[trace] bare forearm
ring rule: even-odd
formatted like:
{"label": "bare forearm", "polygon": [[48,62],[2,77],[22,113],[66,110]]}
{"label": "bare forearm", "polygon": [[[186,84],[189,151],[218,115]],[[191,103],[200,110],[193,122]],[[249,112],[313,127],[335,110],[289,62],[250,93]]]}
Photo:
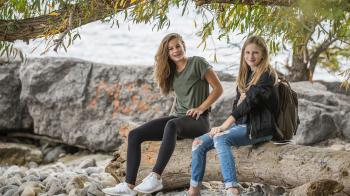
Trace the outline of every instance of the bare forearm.
{"label": "bare forearm", "polygon": [[211,69],[209,69],[205,75],[205,78],[209,84],[212,88],[213,89],[209,95],[206,99],[199,107],[202,111],[204,111],[208,109],[220,96],[223,92],[223,89],[218,77],[215,72]]}
{"label": "bare forearm", "polygon": [[234,122],[235,124],[235,119],[231,114],[224,122],[220,127],[224,130],[228,129]]}
{"label": "bare forearm", "polygon": [[220,88],[213,89],[212,91],[207,98],[199,107],[200,108],[204,111],[208,109],[221,95],[223,93],[223,89],[219,87]]}
{"label": "bare forearm", "polygon": [[235,118],[234,117],[230,115],[225,121],[223,124],[217,127],[213,127],[208,134],[212,137],[219,133],[224,131],[228,129],[235,121]]}

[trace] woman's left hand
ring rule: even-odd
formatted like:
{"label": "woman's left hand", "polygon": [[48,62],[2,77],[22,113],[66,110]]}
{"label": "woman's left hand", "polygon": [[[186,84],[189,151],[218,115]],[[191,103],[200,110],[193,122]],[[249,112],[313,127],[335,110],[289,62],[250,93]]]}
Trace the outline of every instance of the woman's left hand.
{"label": "woman's left hand", "polygon": [[203,115],[204,110],[198,107],[197,108],[193,108],[188,110],[186,113],[187,116],[190,116],[196,119],[197,121],[202,113]]}

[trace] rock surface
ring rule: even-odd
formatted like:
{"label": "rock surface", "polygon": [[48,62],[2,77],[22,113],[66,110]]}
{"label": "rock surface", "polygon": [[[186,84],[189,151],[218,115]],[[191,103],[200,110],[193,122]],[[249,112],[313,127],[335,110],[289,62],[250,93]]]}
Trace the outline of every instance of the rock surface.
{"label": "rock surface", "polygon": [[[86,148],[92,151],[114,151],[122,141],[118,136],[123,136],[132,128],[142,123],[169,113],[173,100],[172,96],[165,97],[160,94],[159,89],[153,80],[151,67],[126,66],[117,66],[98,64],[77,59],[59,58],[46,58],[42,59],[30,59],[18,69],[20,63],[16,62],[0,65],[0,87],[0,133],[12,129],[24,129],[30,127],[34,124],[33,133],[50,137],[61,141],[66,144]],[[310,145],[331,138],[338,137],[350,140],[350,97],[343,94],[337,94],[330,91],[322,83],[298,82],[291,85],[298,94],[299,98],[299,109],[300,125],[295,140],[298,144]],[[224,88],[224,93],[212,107],[211,120],[212,125],[216,125],[224,121],[231,112],[236,86],[233,79],[226,74],[220,74]]]}
{"label": "rock surface", "polygon": [[317,143],[330,138],[339,137],[350,140],[350,96],[346,96],[341,94],[336,94],[326,90],[328,89],[323,85],[319,83],[303,82],[297,82],[292,84],[292,88],[298,93],[299,107],[299,113],[300,123],[297,134],[294,138],[297,144],[308,145]]}
{"label": "rock surface", "polygon": [[23,129],[27,129],[32,128],[32,120],[28,113],[25,109],[24,105],[20,102],[21,84],[20,80],[19,75],[20,62],[16,61],[15,62],[7,63],[1,62],[0,58],[0,134],[4,130]]}
{"label": "rock surface", "polygon": [[0,165],[23,165],[32,161],[37,163],[41,163],[42,159],[42,155],[41,151],[34,146],[30,145],[23,144],[9,143],[0,143]]}
{"label": "rock surface", "polygon": [[121,143],[117,136],[122,135],[125,130],[134,126],[135,122],[145,121],[149,119],[165,115],[169,112],[172,102],[161,95],[153,82],[151,68],[144,68],[95,64],[88,62],[72,59],[33,59],[21,67],[20,76],[22,83],[22,87],[21,100],[26,103],[29,112],[33,118],[34,122],[34,133],[60,139],[67,144],[84,146],[93,151],[97,150],[112,151]]}

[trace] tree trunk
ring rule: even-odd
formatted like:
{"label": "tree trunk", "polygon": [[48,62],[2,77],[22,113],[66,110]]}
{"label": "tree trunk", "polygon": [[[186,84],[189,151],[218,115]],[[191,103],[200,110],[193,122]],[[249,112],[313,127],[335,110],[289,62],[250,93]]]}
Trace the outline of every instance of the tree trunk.
{"label": "tree trunk", "polygon": [[[69,13],[73,11],[72,29],[95,21],[103,19],[111,15],[116,12],[122,11],[140,2],[138,1],[124,0],[122,4],[121,1],[114,0],[106,1],[94,1],[86,0],[78,3],[74,5],[74,10],[67,8],[56,10],[50,14],[37,16],[37,17],[15,20],[0,20],[0,41],[4,41],[27,40],[35,38],[50,36],[60,33],[66,30],[67,26],[62,24],[69,18]],[[87,9],[88,7],[93,9]]]}
{"label": "tree trunk", "polygon": [[303,185],[295,188],[291,190],[289,196],[302,196],[300,195],[307,196],[325,196],[332,195],[341,191],[344,189],[344,186],[337,182],[338,181],[324,179],[323,180],[319,180],[314,182],[310,182]]}
{"label": "tree trunk", "polygon": [[292,66],[287,68],[289,69],[288,80],[291,81],[306,81],[309,79],[309,75],[307,67],[307,62],[304,62],[304,55],[302,47],[293,47],[293,53]]}
{"label": "tree trunk", "polygon": [[[294,145],[285,145],[281,146],[270,143],[265,143],[254,149],[250,146],[233,149],[237,167],[238,181],[263,183],[290,188],[294,188],[320,179],[332,179],[344,185],[344,192],[350,195],[350,152],[342,151],[335,151],[314,147]],[[176,148],[162,176],[165,189],[173,189],[186,187],[189,185],[190,175],[191,149],[192,140],[181,140],[177,142]],[[140,169],[138,173],[137,184],[151,171],[155,163],[157,156],[160,142],[145,142],[142,144],[141,161]],[[123,144],[117,152],[114,160],[106,167],[106,171],[113,174],[117,180],[124,177],[125,171],[126,144]],[[219,161],[214,149],[208,153],[205,177],[204,181],[213,181],[222,180],[220,169]]]}

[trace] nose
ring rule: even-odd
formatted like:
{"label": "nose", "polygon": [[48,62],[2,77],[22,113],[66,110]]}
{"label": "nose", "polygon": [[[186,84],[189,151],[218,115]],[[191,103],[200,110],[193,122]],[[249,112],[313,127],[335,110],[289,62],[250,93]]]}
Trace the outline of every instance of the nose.
{"label": "nose", "polygon": [[173,52],[176,53],[179,51],[179,48],[174,48]]}
{"label": "nose", "polygon": [[254,59],[254,56],[251,52],[248,56],[249,59]]}

